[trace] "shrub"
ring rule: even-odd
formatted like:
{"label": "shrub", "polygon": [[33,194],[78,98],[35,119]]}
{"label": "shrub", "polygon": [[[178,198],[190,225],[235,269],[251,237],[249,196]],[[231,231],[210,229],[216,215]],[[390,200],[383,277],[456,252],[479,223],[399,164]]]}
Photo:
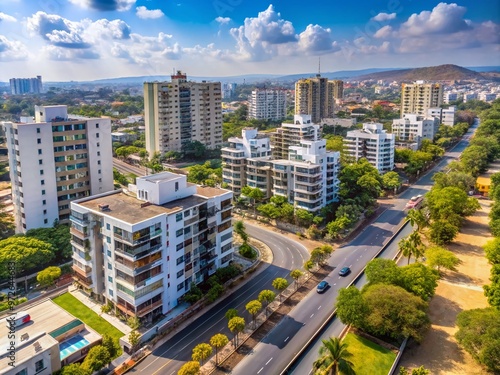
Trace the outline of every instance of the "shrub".
{"label": "shrub", "polygon": [[245,243],[240,246],[239,251],[240,255],[246,258],[251,259],[255,259],[257,256],[257,254],[255,250],[249,245]]}

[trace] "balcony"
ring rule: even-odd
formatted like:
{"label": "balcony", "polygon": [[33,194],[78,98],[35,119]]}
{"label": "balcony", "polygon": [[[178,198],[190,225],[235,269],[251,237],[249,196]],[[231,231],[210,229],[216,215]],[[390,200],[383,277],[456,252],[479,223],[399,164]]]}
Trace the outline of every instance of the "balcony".
{"label": "balcony", "polygon": [[74,271],[80,275],[85,278],[89,277],[89,274],[91,274],[92,268],[88,266],[84,266],[83,269],[74,264],[72,266],[73,271]]}
{"label": "balcony", "polygon": [[158,300],[160,301],[155,302],[150,305],[144,307],[139,310],[137,310],[137,313],[136,313],[138,317],[141,317],[147,314],[155,309],[160,306],[162,306],[162,300]]}
{"label": "balcony", "polygon": [[75,273],[73,276],[74,281],[78,282],[79,283],[87,288],[92,288],[93,286],[92,278],[90,277],[85,277],[79,274],[80,273]]}
{"label": "balcony", "polygon": [[89,237],[88,231],[84,232],[80,231],[73,227],[70,227],[70,233],[78,238],[83,239],[85,239]]}

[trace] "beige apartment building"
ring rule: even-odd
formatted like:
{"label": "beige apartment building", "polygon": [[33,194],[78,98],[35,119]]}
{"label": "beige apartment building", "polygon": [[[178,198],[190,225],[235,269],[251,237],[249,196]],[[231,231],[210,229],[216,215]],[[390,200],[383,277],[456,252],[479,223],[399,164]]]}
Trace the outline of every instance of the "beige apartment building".
{"label": "beige apartment building", "polygon": [[319,124],[322,118],[334,118],[334,99],[335,84],[334,82],[320,76],[318,73],[314,78],[301,79],[295,83],[295,115],[311,115],[313,123]]}
{"label": "beige apartment building", "polygon": [[402,85],[401,100],[401,118],[403,118],[404,114],[414,114],[422,116],[427,116],[429,108],[439,107],[443,102],[443,86],[438,83],[427,83],[423,81],[417,81],[411,84],[403,83]]}
{"label": "beige apartment building", "polygon": [[294,123],[282,123],[281,127],[276,129],[274,133],[269,133],[271,138],[272,159],[288,159],[289,147],[299,145],[301,140],[318,140],[321,132],[320,126],[316,124],[312,120],[310,115],[294,115]]}
{"label": "beige apartment building", "polygon": [[157,152],[163,154],[169,151],[181,151],[182,146],[192,141],[199,141],[209,149],[214,149],[222,145],[222,119],[221,96],[221,82],[198,82],[188,81],[187,75],[179,71],[171,76],[171,82],[144,82],[145,124],[146,148],[150,156]]}

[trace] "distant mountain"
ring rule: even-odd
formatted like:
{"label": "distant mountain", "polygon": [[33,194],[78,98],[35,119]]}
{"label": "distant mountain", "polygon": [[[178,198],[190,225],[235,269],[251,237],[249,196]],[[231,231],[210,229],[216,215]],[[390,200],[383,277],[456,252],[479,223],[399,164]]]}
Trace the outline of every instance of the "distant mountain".
{"label": "distant mountain", "polygon": [[[212,76],[214,77],[190,76],[188,74],[188,80],[198,81],[210,81],[234,83],[252,83],[275,79],[280,75],[264,74],[247,74],[249,75],[230,76],[222,77]],[[126,77],[114,78],[95,80],[87,83],[102,84],[137,84],[145,82],[151,82],[158,81],[162,82],[171,80],[170,75],[161,76],[148,76]]]}
{"label": "distant mountain", "polygon": [[[372,69],[354,70],[347,70],[332,72],[325,72],[321,73],[321,77],[324,77],[330,79],[343,79],[348,78],[380,72],[384,72],[389,71],[396,70],[399,68],[370,68]],[[305,73],[301,74],[295,74],[291,75],[281,76],[274,80],[281,81],[296,81],[300,79],[305,78],[315,77],[317,73]]]}
{"label": "distant mountain", "polygon": [[480,80],[491,79],[478,72],[456,65],[448,64],[443,65],[410,69],[403,69],[367,74],[355,77],[356,80],[368,80],[403,81],[428,80],[430,81],[451,80]]}

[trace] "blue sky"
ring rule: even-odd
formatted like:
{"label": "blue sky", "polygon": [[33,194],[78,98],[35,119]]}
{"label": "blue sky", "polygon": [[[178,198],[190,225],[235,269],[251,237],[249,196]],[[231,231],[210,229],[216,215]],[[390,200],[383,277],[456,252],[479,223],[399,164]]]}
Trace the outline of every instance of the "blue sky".
{"label": "blue sky", "polygon": [[344,2],[333,0],[276,0],[272,1],[252,0],[0,0],[0,82],[15,77],[30,77],[42,74],[44,81],[88,80],[115,77],[146,75],[167,75],[177,68],[192,76],[227,76],[245,74],[290,74],[316,71],[321,56],[321,71],[332,71],[371,68],[428,66],[449,63],[465,66],[500,65],[500,0],[463,0],[455,3],[426,0],[361,0]]}

